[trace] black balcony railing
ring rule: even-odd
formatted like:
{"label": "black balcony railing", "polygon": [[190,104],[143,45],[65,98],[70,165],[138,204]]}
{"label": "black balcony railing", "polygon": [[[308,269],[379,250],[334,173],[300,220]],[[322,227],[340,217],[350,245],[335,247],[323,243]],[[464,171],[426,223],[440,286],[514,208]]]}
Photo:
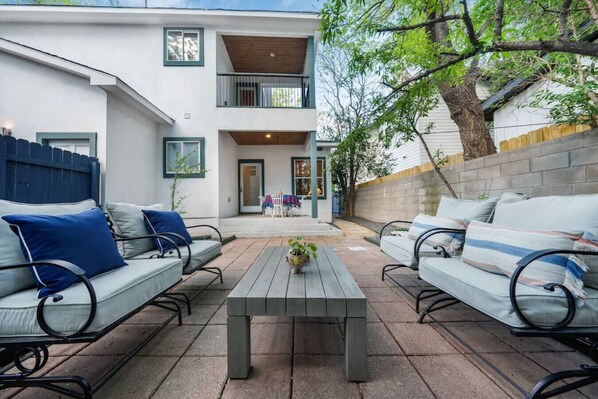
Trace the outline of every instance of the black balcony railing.
{"label": "black balcony railing", "polygon": [[309,93],[309,77],[300,75],[262,74],[228,73],[217,74],[218,93],[217,98],[217,106],[224,107],[251,107],[274,108],[310,108]]}

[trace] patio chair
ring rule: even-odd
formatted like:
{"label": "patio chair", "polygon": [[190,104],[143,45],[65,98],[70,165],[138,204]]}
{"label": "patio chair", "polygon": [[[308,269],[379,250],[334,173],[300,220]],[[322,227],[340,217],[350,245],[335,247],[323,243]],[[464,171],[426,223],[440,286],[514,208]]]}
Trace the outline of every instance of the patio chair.
{"label": "patio chair", "polygon": [[[508,326],[512,335],[520,337],[581,338],[592,340],[590,354],[594,361],[598,361],[598,283],[598,195],[580,195],[576,196],[554,196],[533,198],[522,202],[497,204],[492,224],[473,224],[468,227],[462,259],[444,259],[425,257],[419,259],[419,272],[421,279],[435,287],[446,295],[429,304],[420,316],[420,323],[431,313],[460,302],[464,303]],[[551,374],[542,380],[527,394],[526,398],[549,398],[598,381],[598,366],[582,365],[580,369]],[[550,389],[552,384],[564,381],[565,385]],[[569,258],[574,254],[579,258]]]}
{"label": "patio chair", "polygon": [[[388,272],[405,267],[418,271],[418,263],[415,250],[418,245],[419,256],[426,257],[450,257],[450,250],[441,244],[431,245],[425,243],[431,238],[430,233],[438,230],[439,228],[410,229],[410,234],[403,232],[398,235],[384,235],[385,230],[397,223],[406,224],[412,224],[412,221],[394,220],[384,225],[379,233],[380,243],[380,250],[394,259],[399,263],[388,264],[383,267],[381,278],[384,282],[386,276],[399,286],[400,282]],[[460,200],[443,196],[440,201],[436,217],[469,221],[474,220],[487,221],[491,218],[498,199],[490,198],[483,201],[471,200]],[[523,196],[511,193],[504,193],[500,201],[511,201],[515,198],[519,199]],[[465,231],[461,228],[447,230],[443,229],[443,233],[458,234],[463,235]]]}
{"label": "patio chair", "polygon": [[[152,338],[175,318],[182,324],[181,311],[178,303],[161,296],[181,281],[183,264],[179,258],[148,260],[127,260],[124,265],[100,211],[92,200],[69,204],[50,204],[32,205],[0,200],[0,218],[0,342],[2,362],[0,366],[0,389],[31,387],[46,389],[74,398],[89,398]],[[76,375],[62,376],[41,376],[40,372],[48,362],[50,345],[95,342],[148,305],[154,305],[174,312],[170,317],[120,361],[93,388],[87,380]],[[85,238],[74,247],[71,239],[85,232]],[[82,260],[77,264],[64,260],[74,258]],[[44,257],[51,252],[55,259]]]}
{"label": "patio chair", "polygon": [[272,217],[278,217],[276,216],[284,217],[285,213],[283,201],[283,197],[282,195],[272,196],[273,207],[272,212]]}

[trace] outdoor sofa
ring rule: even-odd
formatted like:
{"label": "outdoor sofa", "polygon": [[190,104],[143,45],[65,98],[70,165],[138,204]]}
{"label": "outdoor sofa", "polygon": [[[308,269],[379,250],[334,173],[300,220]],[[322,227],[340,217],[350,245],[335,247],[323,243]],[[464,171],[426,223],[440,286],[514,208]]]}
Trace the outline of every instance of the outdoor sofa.
{"label": "outdoor sofa", "polygon": [[[385,230],[397,223],[412,225],[415,221],[418,225],[418,220],[413,221],[395,220],[384,225],[379,233],[380,245],[380,250],[397,261],[397,263],[384,265],[382,272],[382,281],[387,277],[399,285],[399,281],[392,276],[389,272],[399,268],[406,267],[415,270],[419,269],[414,248],[419,247],[419,255],[423,257],[448,257],[450,250],[441,244],[432,244],[426,243],[430,233],[436,231],[436,227],[422,224],[416,230],[413,225],[407,233],[384,235]],[[450,219],[456,219],[466,221],[477,220],[486,222],[491,218],[498,200],[497,198],[489,198],[483,201],[471,200],[461,200],[442,196],[435,218],[441,218],[450,224]],[[453,234],[464,234],[464,225],[456,223]],[[512,199],[516,194],[509,193],[500,198],[504,201]],[[447,233],[445,227],[442,232]]]}
{"label": "outdoor sofa", "polygon": [[[461,301],[509,327],[512,335],[522,337],[582,338],[590,341],[592,359],[597,360],[598,317],[598,223],[598,195],[539,197],[517,202],[498,203],[491,224],[472,223],[468,226],[462,256],[450,258],[423,257],[419,259],[419,277],[439,290],[442,296],[431,303],[421,314],[420,322],[431,313]],[[543,379],[527,394],[527,398],[548,398],[598,381],[598,366],[583,366],[579,369],[552,374]],[[553,384],[564,380],[566,384],[552,388]],[[442,234],[442,229],[429,234]]]}
{"label": "outdoor sofa", "polygon": [[[19,387],[38,387],[54,391],[70,397],[91,398],[93,393],[164,327],[175,318],[182,324],[180,305],[163,296],[182,280],[183,265],[178,247],[175,251],[178,256],[148,259],[127,259],[125,264],[91,278],[87,277],[88,272],[68,261],[47,259],[28,262],[21,247],[29,251],[32,244],[24,245],[15,234],[7,222],[0,218],[0,355],[2,371],[0,375],[0,389]],[[83,378],[76,376],[39,376],[35,374],[45,366],[49,358],[48,346],[55,344],[66,344],[96,341],[148,305],[154,305],[174,312],[160,328],[146,338],[93,387]],[[0,216],[8,218],[21,218],[25,215],[53,215],[74,216],[84,214],[93,217],[99,216],[99,222],[91,226],[91,231],[105,234],[108,249],[118,254],[103,215],[92,199],[78,203],[33,205],[0,200]],[[36,286],[33,272],[38,277],[44,273],[57,270],[68,272],[62,275],[74,280],[76,284],[56,292],[41,294],[50,285]],[[78,249],[74,243],[68,251],[78,252],[88,236],[83,236]],[[144,234],[143,238],[157,238],[172,240],[165,236]],[[16,228],[12,225],[13,229],[22,235],[23,226]],[[76,229],[72,229],[71,235],[82,234]],[[135,241],[139,238],[127,238],[116,240]]]}
{"label": "outdoor sofa", "polygon": [[[200,225],[184,226],[188,230],[199,228],[207,228],[213,230],[218,235],[218,240],[208,239],[194,239],[190,244],[179,234],[168,231],[160,231],[158,234],[174,239],[178,239],[178,252],[173,249],[166,251],[162,251],[154,244],[154,240],[150,238],[129,241],[125,240],[120,242],[119,249],[125,260],[134,260],[179,257],[179,251],[183,262],[183,274],[189,275],[199,271],[208,272],[216,276],[204,285],[190,297],[186,293],[172,292],[165,295],[172,299],[181,300],[186,303],[189,315],[191,312],[190,302],[218,279],[223,283],[222,271],[217,267],[206,266],[210,262],[221,255],[222,241],[222,235],[216,227],[205,224]],[[120,239],[131,237],[137,237],[147,234],[147,225],[143,211],[152,210],[162,211],[163,207],[161,203],[147,206],[115,202],[106,202],[106,218],[109,226],[115,238]]]}

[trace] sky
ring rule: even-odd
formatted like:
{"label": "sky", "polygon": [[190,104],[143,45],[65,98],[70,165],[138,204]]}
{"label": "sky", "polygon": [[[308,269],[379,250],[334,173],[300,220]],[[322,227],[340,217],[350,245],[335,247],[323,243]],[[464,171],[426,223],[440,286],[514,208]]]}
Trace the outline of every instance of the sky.
{"label": "sky", "polygon": [[[84,5],[103,6],[138,7],[144,7],[147,3],[147,7],[191,8],[222,9],[247,10],[265,10],[288,11],[305,11],[318,12],[325,0],[72,0],[73,3]],[[27,4],[28,0],[0,0],[0,4]],[[58,3],[58,0],[48,0],[48,3]]]}

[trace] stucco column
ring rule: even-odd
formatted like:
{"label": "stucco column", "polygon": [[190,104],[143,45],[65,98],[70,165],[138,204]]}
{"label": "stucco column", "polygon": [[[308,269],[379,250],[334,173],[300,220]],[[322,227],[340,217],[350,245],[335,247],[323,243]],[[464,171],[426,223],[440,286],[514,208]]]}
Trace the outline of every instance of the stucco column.
{"label": "stucco column", "polygon": [[309,108],[314,109],[316,108],[316,103],[315,80],[315,55],[314,37],[309,35],[307,46],[308,71],[309,75]]}
{"label": "stucco column", "polygon": [[318,218],[318,195],[317,172],[317,150],[316,131],[312,131],[310,134],[310,141],[311,175],[311,194],[312,218]]}

